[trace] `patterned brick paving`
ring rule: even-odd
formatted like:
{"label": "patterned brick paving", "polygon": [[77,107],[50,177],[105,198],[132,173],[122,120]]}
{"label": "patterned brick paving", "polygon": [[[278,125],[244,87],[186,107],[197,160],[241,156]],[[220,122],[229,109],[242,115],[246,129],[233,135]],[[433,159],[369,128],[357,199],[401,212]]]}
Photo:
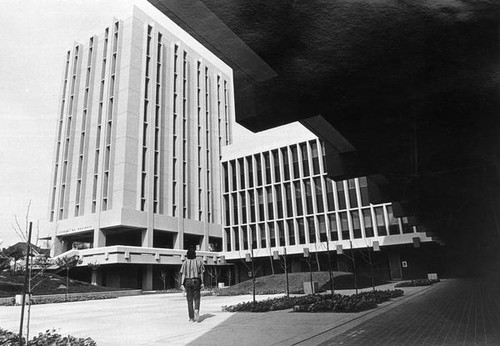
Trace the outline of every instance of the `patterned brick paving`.
{"label": "patterned brick paving", "polygon": [[351,329],[321,344],[322,345],[455,345],[500,345],[500,279],[496,277],[484,278],[458,279],[440,283],[438,287],[419,297],[402,304]]}

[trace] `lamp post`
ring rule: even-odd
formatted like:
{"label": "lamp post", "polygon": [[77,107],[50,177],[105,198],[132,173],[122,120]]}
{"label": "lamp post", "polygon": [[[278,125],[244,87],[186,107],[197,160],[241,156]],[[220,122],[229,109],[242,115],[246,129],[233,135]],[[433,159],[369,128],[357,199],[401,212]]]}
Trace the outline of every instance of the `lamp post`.
{"label": "lamp post", "polygon": [[304,257],[307,258],[307,262],[309,267],[310,278],[311,294],[315,293],[314,292],[313,280],[311,263],[310,261],[310,257],[309,248],[303,248]]}
{"label": "lamp post", "polygon": [[357,274],[355,256],[354,251],[352,246],[352,242],[353,241],[349,240],[351,253],[351,257],[353,265],[354,277],[354,283],[356,294],[358,294],[357,278]]}
{"label": "lamp post", "polygon": [[246,258],[246,262],[251,262],[251,266],[252,282],[252,287],[253,305],[254,308],[255,304],[255,277],[254,262],[253,249],[253,245],[251,248],[251,255],[247,254]]}

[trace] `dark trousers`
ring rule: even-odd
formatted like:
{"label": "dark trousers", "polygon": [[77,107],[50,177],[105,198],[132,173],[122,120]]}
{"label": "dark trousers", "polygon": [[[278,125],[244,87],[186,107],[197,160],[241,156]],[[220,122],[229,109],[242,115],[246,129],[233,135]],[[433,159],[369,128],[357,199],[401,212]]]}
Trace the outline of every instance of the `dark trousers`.
{"label": "dark trousers", "polygon": [[[200,306],[200,302],[201,280],[198,278],[186,278],[184,282],[184,286],[186,291],[186,295],[188,306],[188,313],[190,319],[194,319],[194,310],[199,310]],[[192,306],[194,302],[194,307]]]}

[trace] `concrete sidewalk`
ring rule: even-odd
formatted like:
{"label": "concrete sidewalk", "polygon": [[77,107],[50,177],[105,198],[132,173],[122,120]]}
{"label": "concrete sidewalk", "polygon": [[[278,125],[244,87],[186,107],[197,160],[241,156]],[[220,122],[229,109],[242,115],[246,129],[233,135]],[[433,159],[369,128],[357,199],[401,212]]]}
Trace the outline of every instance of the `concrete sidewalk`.
{"label": "concrete sidewalk", "polygon": [[[186,299],[182,294],[159,294],[125,297],[114,299],[39,305],[32,305],[30,329],[30,336],[54,327],[61,334],[69,334],[79,337],[91,337],[100,345],[236,345],[266,345],[279,344],[288,345],[310,341],[327,332],[332,336],[332,330],[338,329],[339,333],[343,331],[342,326],[352,327],[357,322],[361,323],[374,314],[413,298],[423,291],[432,290],[435,285],[430,287],[405,288],[405,296],[383,303],[379,308],[360,313],[291,313],[290,310],[264,313],[229,313],[220,311],[223,305],[231,305],[252,300],[252,295],[228,297],[203,297],[201,302],[200,323],[188,323]],[[19,328],[20,306],[0,306],[0,327],[16,332]],[[377,289],[391,289],[395,286],[391,284],[377,287]],[[274,296],[257,296],[259,301]],[[344,294],[352,294],[352,290],[337,292]],[[320,338],[316,342],[325,341]]]}

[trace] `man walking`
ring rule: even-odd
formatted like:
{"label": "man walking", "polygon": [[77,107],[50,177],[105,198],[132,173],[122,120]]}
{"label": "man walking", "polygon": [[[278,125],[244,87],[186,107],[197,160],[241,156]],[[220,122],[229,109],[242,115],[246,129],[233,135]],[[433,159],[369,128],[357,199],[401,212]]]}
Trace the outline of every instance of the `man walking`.
{"label": "man walking", "polygon": [[201,290],[204,286],[203,280],[204,266],[203,262],[199,259],[196,258],[196,250],[191,246],[187,252],[187,259],[182,264],[180,272],[181,274],[181,289],[186,291],[186,295],[188,306],[189,322],[199,322],[200,296]]}

